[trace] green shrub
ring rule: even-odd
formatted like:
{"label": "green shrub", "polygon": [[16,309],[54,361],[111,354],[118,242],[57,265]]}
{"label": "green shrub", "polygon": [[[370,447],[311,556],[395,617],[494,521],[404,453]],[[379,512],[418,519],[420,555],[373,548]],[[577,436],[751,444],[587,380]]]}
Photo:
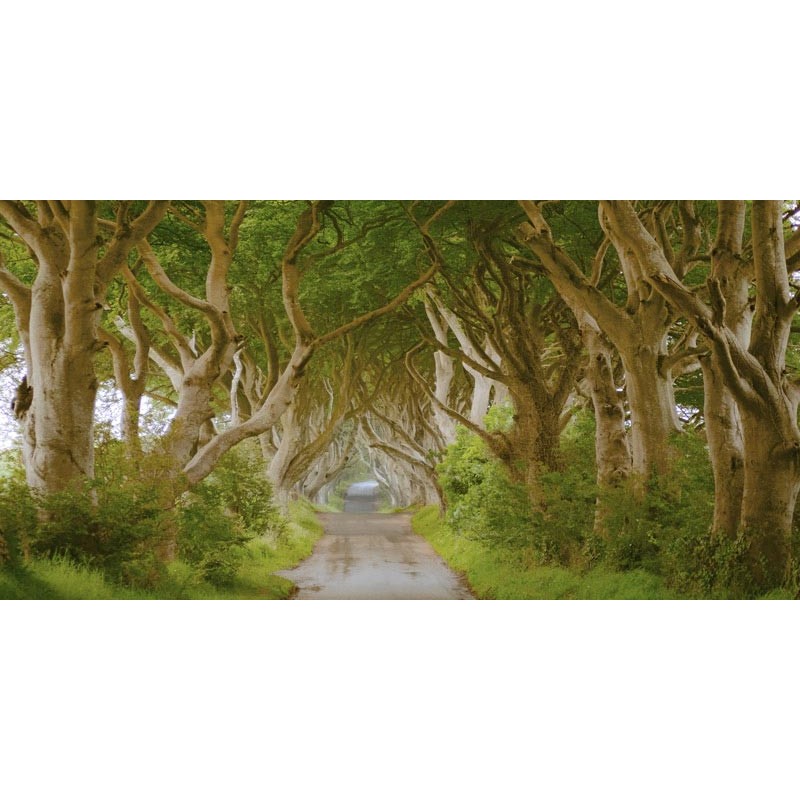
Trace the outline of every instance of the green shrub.
{"label": "green shrub", "polygon": [[[596,496],[593,457],[593,422],[582,417],[574,421],[563,438],[562,445],[566,467],[564,471],[541,474],[537,494],[540,500],[536,508],[532,505],[528,488],[512,481],[506,468],[492,455],[479,437],[463,428],[458,429],[455,443],[449,447],[437,470],[447,503],[447,521],[460,534],[488,545],[515,551],[523,558],[541,563],[568,564],[579,562],[587,533],[591,531]],[[487,414],[487,425],[494,430],[506,430],[512,422],[506,407],[502,406]]]}
{"label": "green shrub", "polygon": [[168,578],[164,557],[171,541],[177,542],[177,554],[196,574],[196,579],[220,586],[231,582],[241,562],[244,543],[256,536],[279,537],[286,524],[272,502],[272,489],[261,467],[246,451],[228,454],[208,479],[182,496],[174,509],[175,486],[167,479],[170,463],[166,455],[156,450],[132,463],[122,442],[106,439],[98,447],[96,478],[79,489],[42,496],[36,503],[42,519],[36,524],[36,510],[32,509],[33,520],[28,535],[33,556],[62,556],[93,569],[98,569],[114,583],[130,587],[153,588]]}
{"label": "green shrub", "polygon": [[664,571],[671,585],[686,594],[710,597],[752,597],[759,594],[752,583],[751,567],[747,557],[749,545],[746,535],[741,534],[735,539],[712,536],[709,530],[700,535],[691,532],[676,536],[663,555]]}
{"label": "green shrub", "polygon": [[202,577],[214,585],[224,585],[231,582],[242,560],[244,545],[253,537],[249,534],[238,531],[234,520],[225,514],[213,494],[200,490],[192,493],[180,508],[179,517],[178,556],[199,571]]}
{"label": "green shrub", "polygon": [[0,479],[0,564],[7,563],[14,565],[20,562],[29,549],[31,537],[36,527],[36,508],[29,490],[26,484],[23,471],[19,465],[12,466],[7,464]]}
{"label": "green shrub", "polygon": [[277,542],[286,532],[286,523],[274,503],[272,489],[261,464],[244,450],[230,452],[222,459],[213,473],[184,497],[179,507],[178,526],[178,553],[181,558],[198,569],[204,579],[217,586],[230,584],[240,567],[245,554],[244,547],[252,538],[264,537]]}
{"label": "green shrub", "polygon": [[682,587],[698,567],[697,554],[706,545],[713,512],[713,477],[703,438],[695,432],[687,432],[673,437],[670,443],[670,460],[668,472],[664,475],[652,478],[643,485],[634,479],[620,486],[601,490],[601,498],[605,511],[602,532],[587,534],[585,548],[589,563],[603,563],[615,570],[643,569],[662,576],[673,586]]}
{"label": "green shrub", "polygon": [[561,471],[543,473],[540,478],[543,503],[538,513],[535,535],[536,547],[540,562],[568,566],[584,567],[592,561],[590,543],[597,498],[594,439],[595,435],[594,417],[588,413],[579,413],[574,416],[562,434],[560,446],[564,467]]}
{"label": "green shrub", "polygon": [[436,508],[426,507],[414,515],[412,522],[414,530],[426,538],[449,565],[464,574],[476,596],[483,599],[657,599],[674,597],[674,593],[665,587],[663,579],[640,570],[620,573],[601,566],[582,572],[557,566],[526,563],[511,551],[488,546],[460,536],[440,517]]}
{"label": "green shrub", "polygon": [[277,537],[285,532],[286,521],[275,504],[273,488],[266,476],[263,461],[253,450],[240,445],[222,458],[212,474],[204,483],[217,493],[227,512],[235,517],[242,529],[254,536],[268,536]]}
{"label": "green shrub", "polygon": [[449,447],[437,471],[447,501],[447,521],[464,536],[502,547],[518,548],[530,545],[533,515],[525,489],[510,480],[503,465],[491,456],[482,439],[459,426],[454,444]]}
{"label": "green shrub", "polygon": [[[709,533],[713,512],[713,476],[703,437],[693,431],[674,436],[670,444],[670,464],[667,474],[651,480],[643,487],[633,482],[603,491],[602,499],[606,510],[603,535],[593,532],[598,493],[594,460],[594,419],[590,413],[578,413],[560,438],[564,470],[540,474],[534,507],[527,489],[514,483],[500,462],[492,456],[480,438],[459,428],[455,443],[448,448],[438,472],[447,503],[446,523],[459,535],[505,553],[504,558],[514,558],[520,564],[572,566],[584,570],[600,565],[615,571],[647,570],[678,590],[704,597],[729,591],[739,595],[746,591],[746,543],[743,538],[733,542],[714,540]],[[497,430],[507,430],[513,422],[502,407],[486,420]]]}
{"label": "green shrub", "polygon": [[91,568],[99,569],[112,581],[131,586],[148,587],[156,585],[163,576],[163,568],[157,554],[170,516],[163,508],[156,487],[131,481],[121,486],[111,486],[89,481],[81,490],[55,493],[39,498],[37,505],[42,517],[31,536],[31,552],[35,555],[49,556],[60,555]]}

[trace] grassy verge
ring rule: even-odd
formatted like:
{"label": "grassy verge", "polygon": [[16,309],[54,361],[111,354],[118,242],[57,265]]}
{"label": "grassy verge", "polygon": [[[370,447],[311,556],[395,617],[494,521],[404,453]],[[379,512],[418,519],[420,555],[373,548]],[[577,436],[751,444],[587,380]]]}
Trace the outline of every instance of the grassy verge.
{"label": "grassy verge", "polygon": [[[440,516],[437,508],[430,506],[418,511],[411,519],[414,530],[428,540],[443,559],[455,570],[465,575],[475,595],[483,599],[694,599],[668,588],[661,577],[640,569],[620,573],[601,566],[582,573],[561,567],[547,566],[533,566],[524,563],[517,554],[489,548],[476,541],[459,536]],[[775,589],[757,599],[766,600],[794,600],[794,592],[787,589]],[[730,599],[726,593],[719,592],[705,599]]]}
{"label": "grassy verge", "polygon": [[277,571],[290,568],[310,555],[316,542],[322,534],[322,527],[309,503],[298,501],[290,506],[290,519],[286,533],[277,540],[257,539],[247,544],[242,562],[232,583],[223,587],[216,587],[199,579],[197,572],[185,563],[178,561],[170,565],[167,579],[156,590],[139,590],[123,588],[108,582],[100,572],[80,566],[64,558],[36,559],[16,568],[7,567],[0,569],[0,599],[286,599],[294,588],[290,580],[272,574]]}
{"label": "grassy verge", "polygon": [[488,548],[478,542],[461,537],[446,524],[435,507],[425,507],[411,518],[414,530],[428,540],[441,557],[455,570],[464,574],[476,596],[482,599],[673,599],[677,596],[667,588],[659,577],[641,570],[620,573],[599,567],[582,574],[561,567],[525,565],[515,554]]}

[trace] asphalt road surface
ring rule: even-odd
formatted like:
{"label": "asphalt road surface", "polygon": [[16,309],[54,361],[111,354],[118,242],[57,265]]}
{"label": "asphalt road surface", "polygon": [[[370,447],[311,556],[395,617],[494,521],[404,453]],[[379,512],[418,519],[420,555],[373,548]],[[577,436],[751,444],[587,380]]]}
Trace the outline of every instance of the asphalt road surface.
{"label": "asphalt road surface", "polygon": [[295,599],[473,599],[464,582],[438,556],[428,542],[411,530],[408,514],[350,513],[319,514],[326,532],[317,544],[312,555],[294,569],[276,573],[293,581],[300,588]]}

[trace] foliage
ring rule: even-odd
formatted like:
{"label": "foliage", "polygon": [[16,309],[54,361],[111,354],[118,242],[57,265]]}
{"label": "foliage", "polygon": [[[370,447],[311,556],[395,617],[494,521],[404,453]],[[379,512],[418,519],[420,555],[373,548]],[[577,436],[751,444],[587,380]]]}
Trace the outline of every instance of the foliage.
{"label": "foliage", "polygon": [[238,530],[232,519],[226,515],[214,492],[205,491],[203,485],[182,504],[179,514],[179,526],[178,553],[180,558],[197,570],[202,577],[215,585],[223,585],[231,581],[241,563],[243,547],[252,536]]}
{"label": "foliage", "polygon": [[[697,584],[678,584],[664,576],[639,568],[623,571],[616,570],[603,563],[581,571],[560,566],[532,564],[513,551],[495,547],[465,537],[451,527],[435,507],[429,506],[417,512],[411,520],[414,530],[428,540],[440,556],[455,570],[465,575],[474,594],[481,599],[581,599],[590,600],[613,599],[675,599],[695,597],[728,598],[738,594],[722,587],[728,576],[720,576],[718,588],[713,592],[702,592]],[[792,599],[794,592],[783,589],[760,595],[758,599]]]}
{"label": "foliage", "polygon": [[244,553],[234,579],[224,586],[215,586],[204,580],[195,567],[178,559],[167,567],[162,580],[156,586],[129,588],[110,581],[103,572],[60,555],[30,558],[17,565],[0,565],[0,599],[284,599],[290,596],[294,588],[290,580],[271,574],[278,570],[290,568],[310,554],[316,541],[322,534],[322,528],[308,503],[290,503],[290,513],[285,532],[276,542],[262,537],[251,540],[244,548]]}
{"label": "foliage", "polygon": [[33,556],[60,556],[101,572],[112,582],[121,586],[153,588],[169,579],[164,553],[172,538],[177,541],[177,555],[195,574],[196,581],[221,585],[232,581],[244,557],[244,544],[259,535],[276,542],[285,530],[285,523],[272,501],[272,488],[249,451],[230,452],[212,476],[183,497],[175,509],[168,503],[173,494],[164,474],[169,462],[157,451],[145,455],[136,463],[131,463],[121,442],[106,439],[98,450],[97,477],[80,489],[31,498],[21,474],[0,481],[0,507],[4,512],[2,534],[10,553],[21,553],[26,545]]}
{"label": "foliage", "polygon": [[242,446],[227,453],[220,461],[213,474],[201,485],[208,496],[213,496],[222,504],[227,515],[235,519],[242,530],[253,536],[270,535],[278,535],[283,531],[285,523],[273,502],[273,489],[265,475],[262,461],[252,448]]}
{"label": "foliage", "polygon": [[512,429],[514,421],[514,412],[513,405],[509,402],[493,405],[487,413],[484,420],[487,431],[508,433]]}
{"label": "foliage", "polygon": [[525,489],[511,482],[501,463],[492,457],[481,439],[463,428],[458,428],[455,444],[449,447],[437,470],[447,502],[447,520],[466,537],[503,547],[523,547],[529,544],[533,527],[533,516]]}
{"label": "foliage", "polygon": [[24,474],[20,466],[5,459],[4,469],[0,476],[0,565],[7,563],[14,565],[18,564],[27,552],[32,535],[36,527],[36,511],[34,502],[25,482]]}
{"label": "foliage", "polygon": [[474,593],[481,599],[666,599],[674,596],[661,579],[642,570],[620,573],[604,567],[597,567],[584,573],[558,566],[544,566],[528,563],[512,551],[489,546],[483,543],[463,537],[441,518],[436,507],[426,507],[413,516],[412,524],[415,531],[425,537],[452,568],[465,574]]}
{"label": "foliage", "polygon": [[163,577],[163,567],[157,554],[167,520],[167,515],[158,501],[158,492],[151,484],[130,482],[124,486],[85,484],[81,490],[56,492],[36,499],[41,520],[31,535],[31,552],[35,555],[59,555],[102,571],[109,579],[122,585],[152,587]]}
{"label": "foliage", "polygon": [[[199,352],[210,345],[212,325],[198,302],[186,303],[161,285],[132,252],[128,262],[146,299],[130,305],[132,284],[116,274],[96,310],[107,333],[120,336],[120,321],[132,326],[139,316],[152,346],[140,432],[149,453],[136,460],[110,434],[119,427],[104,421],[104,405],[119,413],[119,349],[97,348],[98,399],[94,407],[98,442],[96,478],[74,491],[33,498],[25,487],[17,462],[0,460],[0,561],[13,571],[46,562],[54,575],[75,564],[118,589],[191,592],[213,584],[230,589],[246,570],[260,571],[271,550],[287,546],[293,535],[275,508],[259,455],[246,443],[225,458],[205,482],[185,493],[177,481],[160,425],[147,423],[148,409],[171,409],[179,383],[163,364],[180,362],[184,347]],[[671,441],[671,469],[659,476],[598,491],[595,480],[593,419],[590,414],[577,414],[562,436],[559,471],[539,473],[535,486],[518,486],[480,438],[461,429],[439,468],[452,535],[491,561],[533,570],[570,568],[588,575],[601,571],[652,576],[678,592],[695,596],[754,596],[750,540],[746,531],[733,540],[710,536],[714,484],[703,439],[704,379],[695,359],[707,347],[707,336],[689,311],[671,302],[661,340],[679,414],[692,430]],[[433,261],[441,267],[434,279],[438,294],[477,344],[510,334],[534,345],[517,359],[502,352],[499,369],[510,379],[514,362],[537,367],[538,348],[547,355],[540,365],[553,384],[553,368],[567,351],[558,334],[578,333],[553,270],[519,236],[526,214],[512,201],[460,201],[438,216],[429,231],[418,224],[442,205],[438,202],[339,201],[321,211],[320,228],[297,256],[299,301],[314,333],[324,333],[385,302]],[[240,401],[243,419],[250,415],[285,364],[295,341],[282,296],[281,262],[307,204],[303,201],[255,201],[248,206],[225,286],[245,363]],[[541,206],[556,245],[575,263],[571,281],[592,280],[591,296],[634,316],[661,303],[657,280],[633,292],[617,246],[607,234],[612,217],[591,201],[550,202]],[[354,416],[386,395],[389,415],[405,381],[404,356],[420,343],[419,368],[432,382],[433,348],[420,341],[420,331],[428,331],[421,291],[396,313],[371,323],[355,361],[363,369],[352,398]],[[695,301],[708,304],[715,266],[714,239],[724,225],[713,202],[696,202],[690,210],[675,203],[639,201],[634,210],[648,226],[669,261],[682,262],[680,282]],[[210,254],[199,201],[177,201],[147,239],[172,281],[187,292],[205,298]],[[21,335],[8,282],[0,300],[0,392],[6,412],[0,424],[19,438],[20,425],[9,413],[11,395],[25,368]],[[330,345],[315,356],[298,391],[303,416],[327,401],[327,392],[313,397],[309,387],[342,379],[337,350]],[[0,253],[10,273],[30,288],[38,267],[20,236],[0,236]],[[220,429],[229,423],[230,367],[222,360],[208,407]],[[776,362],[774,373],[790,380],[800,375],[800,334],[787,332],[786,369]],[[485,421],[488,432],[514,435],[515,410],[508,404],[492,408]],[[748,270],[754,265],[753,206],[748,206],[738,267]],[[450,401],[462,411],[469,406],[470,379],[460,367],[450,388]],[[629,386],[636,360],[619,353],[612,359],[615,387]],[[329,501],[340,508],[347,482],[365,477],[363,463],[343,471]],[[106,223],[125,208],[106,200],[97,207]],[[751,300],[768,299],[767,281],[750,281]],[[797,289],[797,238],[788,262],[792,290]],[[517,385],[534,385],[537,369],[519,369]],[[784,588],[796,591],[800,564],[794,562]],[[629,393],[626,400],[636,432],[643,423]],[[613,344],[615,325],[594,314]],[[119,343],[133,368],[133,345],[123,337]],[[224,215],[230,223],[238,204],[226,201]],[[800,524],[795,525],[794,552],[800,552]],[[34,216],[38,209],[29,201],[22,207]],[[179,555],[168,566],[167,550]],[[457,348],[452,329],[446,343]]]}
{"label": "foliage", "polygon": [[[449,447],[438,471],[447,502],[447,521],[463,535],[491,546],[526,552],[526,557],[540,563],[570,564],[577,561],[587,532],[591,529],[595,498],[591,418],[573,422],[562,444],[569,463],[565,472],[542,474],[539,503],[534,507],[528,488],[514,483],[501,463],[491,455],[481,439],[463,428],[458,429],[455,443]],[[501,408],[490,413],[487,423],[501,430],[507,423],[508,412]]]}
{"label": "foliage", "polygon": [[272,500],[272,487],[254,459],[241,451],[230,451],[220,462],[217,468],[208,479],[192,489],[180,504],[178,520],[178,551],[181,558],[199,570],[203,578],[215,585],[229,584],[237,573],[245,554],[244,545],[257,536],[278,538],[285,530],[285,524]]}
{"label": "foliage", "polygon": [[[747,584],[746,537],[731,542],[712,537],[709,532],[713,513],[713,478],[703,437],[694,431],[674,436],[671,442],[671,464],[667,474],[642,486],[634,481],[602,492],[604,514],[602,530],[592,530],[598,494],[594,464],[594,420],[590,414],[577,414],[562,435],[563,471],[542,474],[534,503],[527,489],[512,482],[501,463],[491,455],[479,437],[461,428],[438,469],[447,502],[446,522],[454,535],[481,546],[483,554],[531,569],[548,565],[571,568],[579,572],[601,568],[616,573],[643,570],[680,593],[695,596],[754,596],[755,590]],[[500,410],[493,421],[499,430],[505,423]]]}
{"label": "foliage", "polygon": [[652,477],[643,487],[635,481],[603,491],[604,508],[608,509],[604,522],[606,536],[592,539],[591,545],[608,564],[617,569],[641,567],[677,579],[677,573],[685,569],[691,559],[690,552],[698,543],[708,537],[713,511],[713,477],[703,438],[692,431],[672,437],[670,470],[663,477]]}

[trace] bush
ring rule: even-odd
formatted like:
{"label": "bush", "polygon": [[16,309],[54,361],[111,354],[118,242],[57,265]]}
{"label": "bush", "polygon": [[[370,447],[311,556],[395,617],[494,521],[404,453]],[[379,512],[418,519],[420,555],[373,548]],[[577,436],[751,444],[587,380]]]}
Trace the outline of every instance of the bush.
{"label": "bush", "polygon": [[[661,576],[670,586],[695,595],[707,595],[730,587],[736,593],[745,592],[746,567],[744,558],[747,548],[743,538],[734,542],[714,540],[709,533],[713,512],[713,477],[703,437],[691,431],[675,436],[670,445],[671,464],[668,473],[641,486],[633,483],[602,491],[606,512],[603,536],[593,532],[598,493],[594,460],[594,419],[590,413],[577,414],[562,435],[561,446],[564,470],[540,474],[535,507],[526,488],[514,483],[500,462],[493,457],[479,437],[461,428],[438,469],[447,504],[447,523],[463,537],[515,554],[522,563],[579,567],[584,570],[600,564],[617,571],[643,570]],[[495,429],[506,430],[511,423],[502,408],[491,422]]]}
{"label": "bush", "polygon": [[59,492],[40,498],[37,505],[42,517],[31,536],[31,552],[35,555],[64,556],[88,567],[99,569],[112,581],[131,586],[152,587],[165,575],[158,554],[169,519],[169,513],[163,509],[157,488],[147,484],[130,480],[122,486],[109,486],[95,481],[86,483],[82,490]]}
{"label": "bush", "polygon": [[[694,431],[672,435],[669,445],[669,465],[666,475],[653,477],[644,485],[633,479],[618,487],[602,489],[592,488],[584,481],[584,498],[601,492],[600,499],[605,510],[603,536],[594,533],[592,523],[587,523],[587,535],[584,549],[588,564],[601,563],[615,570],[627,571],[641,569],[663,577],[669,586],[683,590],[689,584],[681,577],[698,570],[697,550],[707,546],[713,513],[713,475],[704,437]],[[716,573],[722,566],[721,560],[714,569]],[[698,593],[698,585],[693,583],[693,592]]]}
{"label": "bush", "polygon": [[224,585],[231,582],[243,557],[243,546],[253,537],[249,534],[240,532],[233,519],[226,515],[213,494],[202,490],[192,493],[184,502],[179,512],[178,556],[198,570],[202,577],[214,585]]}
{"label": "bush", "polygon": [[564,467],[561,471],[544,473],[540,476],[543,504],[537,516],[536,549],[542,563],[583,568],[593,561],[591,540],[597,497],[595,457],[595,430],[594,417],[588,413],[579,413],[574,416],[561,436],[560,448]]}
{"label": "bush", "polygon": [[736,597],[752,597],[759,594],[752,582],[751,568],[747,557],[749,545],[746,535],[742,534],[733,540],[721,537],[714,537],[708,531],[700,535],[685,534],[676,538],[664,554],[665,572],[671,585],[684,593],[697,596]]}
{"label": "bush", "polygon": [[286,531],[286,523],[274,503],[272,487],[266,477],[262,466],[244,450],[229,452],[205,481],[191,490],[183,499],[179,507],[178,526],[178,555],[199,570],[205,580],[217,586],[229,584],[237,573],[245,554],[244,546],[255,537],[267,537],[277,542]]}
{"label": "bush", "polygon": [[177,543],[177,554],[196,574],[197,581],[222,585],[231,582],[242,559],[244,543],[257,536],[266,536],[277,542],[286,525],[272,501],[272,489],[253,453],[245,449],[225,456],[213,474],[204,482],[183,495],[175,508],[176,485],[165,478],[171,465],[165,455],[157,450],[132,463],[122,442],[106,439],[98,446],[96,478],[77,489],[32,499],[20,475],[0,481],[0,513],[4,511],[0,531],[6,551],[21,552],[25,541],[33,556],[58,556],[103,573],[110,581],[128,587],[153,588],[168,578],[165,562],[168,550]]}
{"label": "bush", "polygon": [[[458,533],[488,545],[518,552],[521,557],[539,563],[569,564],[579,562],[587,533],[591,530],[596,495],[593,460],[593,432],[591,418],[574,420],[562,442],[566,470],[562,472],[541,474],[537,493],[539,501],[536,507],[532,505],[528,488],[512,481],[506,469],[489,451],[481,439],[463,428],[458,429],[455,443],[449,447],[438,471],[447,504],[447,521]],[[487,426],[494,430],[506,430],[511,421],[506,408],[500,407],[487,417]]]}
{"label": "bush", "polygon": [[208,488],[212,488],[229,515],[236,518],[241,528],[252,536],[269,536],[276,538],[285,532],[286,521],[275,504],[274,499],[273,487],[267,478],[261,457],[253,452],[253,448],[247,449],[241,445],[236,449],[229,452],[222,458],[212,474],[203,484]]}
{"label": "bush", "polygon": [[0,479],[0,565],[7,563],[13,565],[18,564],[28,551],[31,539],[36,527],[36,508],[25,480],[23,471],[19,465],[7,465]]}
{"label": "bush", "polygon": [[450,446],[437,470],[447,504],[447,521],[464,536],[502,547],[519,548],[530,544],[533,515],[525,488],[511,482],[501,463],[493,458],[480,438],[459,426],[455,443]]}

